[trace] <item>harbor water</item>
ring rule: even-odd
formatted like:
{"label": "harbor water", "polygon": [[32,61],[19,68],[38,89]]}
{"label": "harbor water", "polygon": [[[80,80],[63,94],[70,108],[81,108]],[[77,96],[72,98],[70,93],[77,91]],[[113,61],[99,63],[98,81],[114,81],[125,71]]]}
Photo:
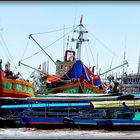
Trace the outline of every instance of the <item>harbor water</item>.
{"label": "harbor water", "polygon": [[140,130],[130,131],[116,131],[98,130],[84,130],[64,128],[62,129],[45,129],[31,128],[24,127],[20,128],[0,128],[0,139],[139,139],[140,137]]}

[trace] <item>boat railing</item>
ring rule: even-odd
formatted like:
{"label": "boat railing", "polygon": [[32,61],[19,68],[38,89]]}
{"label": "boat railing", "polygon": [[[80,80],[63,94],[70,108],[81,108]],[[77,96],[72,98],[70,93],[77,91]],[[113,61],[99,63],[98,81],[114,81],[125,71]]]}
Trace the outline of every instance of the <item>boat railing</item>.
{"label": "boat railing", "polygon": [[36,110],[30,109],[26,109],[20,112],[19,111],[17,117],[20,117],[18,118],[23,117],[52,117],[56,116],[54,117],[58,116],[56,117],[72,116],[76,116],[78,114],[77,111],[68,109],[66,110],[53,110],[45,109],[45,108],[41,110],[40,109]]}
{"label": "boat railing", "polygon": [[126,111],[122,110],[121,110],[114,112],[112,116],[113,119],[132,119],[134,117],[135,111],[131,110]]}
{"label": "boat railing", "polygon": [[14,111],[16,112],[13,112],[10,114],[5,115],[4,118],[9,119],[13,119],[13,120],[18,118],[19,111],[18,113],[18,111]]}

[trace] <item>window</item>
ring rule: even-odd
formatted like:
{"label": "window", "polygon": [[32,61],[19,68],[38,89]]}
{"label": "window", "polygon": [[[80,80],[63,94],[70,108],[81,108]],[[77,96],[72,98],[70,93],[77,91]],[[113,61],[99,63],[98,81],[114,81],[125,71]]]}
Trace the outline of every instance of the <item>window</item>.
{"label": "window", "polygon": [[65,65],[64,70],[67,70],[67,65]]}
{"label": "window", "polygon": [[16,90],[21,91],[22,91],[22,85],[20,84],[16,84],[15,87]]}
{"label": "window", "polygon": [[27,86],[23,86],[23,92],[27,92]]}
{"label": "window", "polygon": [[33,88],[29,87],[28,88],[28,93],[34,94],[34,92]]}
{"label": "window", "polygon": [[4,88],[7,89],[11,90],[12,88],[12,83],[8,82],[4,82],[3,85]]}
{"label": "window", "polygon": [[63,69],[63,65],[61,65],[61,71]]}

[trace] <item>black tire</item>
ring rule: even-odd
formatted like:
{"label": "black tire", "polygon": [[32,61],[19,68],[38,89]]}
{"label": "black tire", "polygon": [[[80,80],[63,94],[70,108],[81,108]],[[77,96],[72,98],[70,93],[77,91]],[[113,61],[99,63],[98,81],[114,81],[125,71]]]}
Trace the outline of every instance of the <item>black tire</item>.
{"label": "black tire", "polygon": [[20,124],[21,123],[23,125],[27,125],[29,121],[30,120],[26,117],[25,117],[21,118]]}

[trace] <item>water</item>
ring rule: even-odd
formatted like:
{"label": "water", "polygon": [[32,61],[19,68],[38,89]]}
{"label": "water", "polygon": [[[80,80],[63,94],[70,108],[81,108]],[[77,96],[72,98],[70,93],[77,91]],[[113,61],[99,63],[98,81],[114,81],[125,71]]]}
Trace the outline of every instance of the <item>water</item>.
{"label": "water", "polygon": [[29,128],[24,127],[20,128],[0,128],[0,139],[36,139],[139,139],[140,137],[140,130],[134,131],[116,131],[98,130],[88,130],[70,129],[69,128],[63,129],[45,129]]}

